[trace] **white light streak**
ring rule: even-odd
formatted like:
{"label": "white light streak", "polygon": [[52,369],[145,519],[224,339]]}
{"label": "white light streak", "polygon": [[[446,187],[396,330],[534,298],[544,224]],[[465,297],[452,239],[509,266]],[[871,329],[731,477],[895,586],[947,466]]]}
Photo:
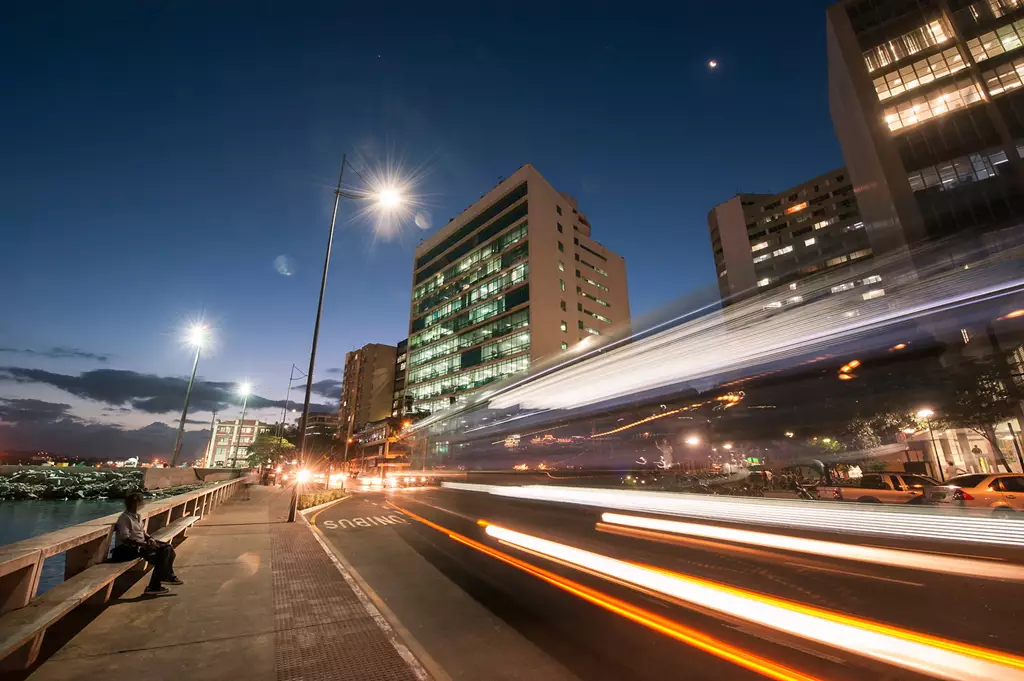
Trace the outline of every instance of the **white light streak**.
{"label": "white light streak", "polygon": [[845,533],[1024,547],[1024,522],[988,516],[952,515],[927,509],[858,505],[794,500],[726,498],[707,495],[553,486],[505,486],[444,482],[443,486],[454,489],[488,493],[496,496],[697,518],[703,519],[816,530],[827,528]]}
{"label": "white light streak", "polygon": [[487,534],[507,545],[517,547],[605,577],[668,596],[675,599],[818,643],[931,676],[952,681],[1024,681],[1024,662],[1011,656],[955,644],[944,646],[937,645],[933,639],[855,619],[685,576],[639,565],[492,525],[485,528]]}
{"label": "white light streak", "polygon": [[725,541],[795,552],[875,564],[950,574],[1003,580],[1024,581],[1024,566],[993,561],[923,553],[809,539],[804,538],[646,517],[630,516],[613,513],[604,513],[601,518],[605,523]]}

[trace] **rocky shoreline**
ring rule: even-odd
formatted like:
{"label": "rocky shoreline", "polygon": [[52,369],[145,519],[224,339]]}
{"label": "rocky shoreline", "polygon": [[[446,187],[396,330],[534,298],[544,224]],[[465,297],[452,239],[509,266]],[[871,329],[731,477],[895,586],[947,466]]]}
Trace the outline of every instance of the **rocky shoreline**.
{"label": "rocky shoreline", "polygon": [[117,499],[134,492],[142,492],[149,498],[158,498],[182,493],[202,486],[202,483],[154,490],[148,492],[144,490],[144,472],[138,469],[116,470],[99,470],[64,468],[55,468],[51,470],[29,470],[19,471],[7,476],[0,476],[0,500],[34,500]]}

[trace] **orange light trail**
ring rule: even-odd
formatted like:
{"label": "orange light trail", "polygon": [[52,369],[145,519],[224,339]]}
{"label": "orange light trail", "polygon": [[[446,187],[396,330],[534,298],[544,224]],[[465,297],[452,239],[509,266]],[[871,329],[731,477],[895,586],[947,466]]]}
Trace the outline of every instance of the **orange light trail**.
{"label": "orange light trail", "polygon": [[[811,676],[754,654],[666,618],[526,562],[448,529],[393,503],[389,502],[392,507],[412,518],[460,543],[525,572],[597,606],[714,656],[777,681],[822,681],[817,677]],[[487,527],[490,523],[478,519],[479,526]]]}

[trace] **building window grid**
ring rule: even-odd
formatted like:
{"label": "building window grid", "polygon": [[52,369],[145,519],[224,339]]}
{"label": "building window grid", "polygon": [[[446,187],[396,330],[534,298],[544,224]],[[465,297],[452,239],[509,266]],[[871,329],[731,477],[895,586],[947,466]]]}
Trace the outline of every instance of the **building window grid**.
{"label": "building window grid", "polygon": [[962,108],[969,106],[982,100],[981,94],[970,78],[965,78],[921,96],[885,109],[883,113],[885,121],[890,131],[894,132],[911,127],[917,124]]}
{"label": "building window grid", "polygon": [[452,301],[428,314],[424,323],[425,329],[500,292],[516,286],[528,278],[529,268],[528,263],[523,262],[517,265],[509,271],[491,280],[458,299]]}
{"label": "building window grid", "polygon": [[606,286],[587,277],[581,274],[580,270],[576,270],[576,277],[589,284],[594,286],[599,289],[607,292],[609,290]]}
{"label": "building window grid", "polygon": [[521,310],[520,311],[489,323],[413,352],[410,357],[410,367],[415,368],[442,356],[458,351],[462,351],[508,334],[529,326],[529,310]]}
{"label": "building window grid", "polygon": [[976,62],[980,62],[1020,48],[1024,41],[1024,18],[975,37],[966,41],[967,48]]}
{"label": "building window grid", "polygon": [[604,270],[599,267],[592,264],[583,259],[579,259],[579,262],[600,274],[607,277],[608,273]]}
{"label": "building window grid", "polygon": [[956,158],[937,165],[920,169],[908,175],[908,179],[911,189],[916,192],[932,187],[938,187],[941,192],[964,183],[984,180],[999,175],[997,166],[1007,162],[1006,153],[1000,149],[991,149],[986,152],[976,153]]}
{"label": "building window grid", "polygon": [[474,265],[487,258],[503,251],[525,237],[528,232],[528,222],[524,221],[500,235],[496,235],[494,239],[473,252],[469,254],[428,281],[416,287],[413,294],[413,303],[432,292],[445,286],[454,277],[468,270]]}
{"label": "building window grid", "polygon": [[519,357],[496,362],[492,364],[467,370],[456,374],[452,374],[441,379],[411,387],[408,391],[417,401],[433,398],[438,396],[473,390],[489,383],[523,371],[529,368],[530,358],[527,354]]}
{"label": "building window grid", "polygon": [[1024,58],[1019,58],[1011,62],[1000,65],[993,70],[985,71],[982,76],[990,95],[995,96],[1009,90],[1018,88],[1023,84],[1022,79],[1024,72]]}
{"label": "building window grid", "polygon": [[941,52],[889,73],[877,78],[873,81],[879,101],[885,100],[965,69],[966,65],[957,47],[952,47]]}
{"label": "building window grid", "polygon": [[610,307],[610,304],[608,302],[584,292],[580,287],[577,287],[578,294],[584,297],[605,307]]}
{"label": "building window grid", "polygon": [[506,309],[505,297],[500,297],[496,299],[426,329],[411,336],[409,342],[409,347],[414,349],[430,344],[439,339],[468,327],[473,326],[491,317],[504,313]]}
{"label": "building window grid", "polygon": [[940,17],[894,39],[865,51],[863,55],[868,71],[872,72],[908,57],[930,47],[944,42],[950,38],[945,23]]}

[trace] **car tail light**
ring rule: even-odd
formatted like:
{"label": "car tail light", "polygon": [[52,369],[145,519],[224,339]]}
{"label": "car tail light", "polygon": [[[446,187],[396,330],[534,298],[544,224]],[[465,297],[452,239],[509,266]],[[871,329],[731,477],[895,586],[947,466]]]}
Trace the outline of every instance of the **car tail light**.
{"label": "car tail light", "polygon": [[958,488],[953,491],[952,499],[955,501],[970,501],[974,500],[974,497],[962,489]]}

